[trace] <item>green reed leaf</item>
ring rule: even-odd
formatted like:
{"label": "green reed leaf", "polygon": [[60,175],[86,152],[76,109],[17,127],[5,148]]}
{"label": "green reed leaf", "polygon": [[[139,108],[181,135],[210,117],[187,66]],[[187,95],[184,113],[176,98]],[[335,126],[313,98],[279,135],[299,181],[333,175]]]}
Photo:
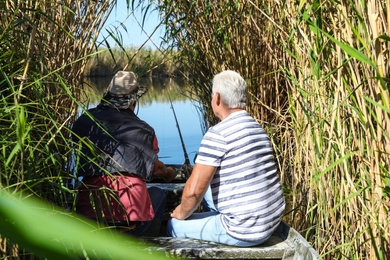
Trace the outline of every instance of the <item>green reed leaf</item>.
{"label": "green reed leaf", "polygon": [[313,31],[320,31],[326,36],[333,42],[336,44],[351,57],[356,59],[373,67],[375,67],[375,64],[362,52],[343,42],[339,41],[329,34],[322,30],[316,26],[311,24],[310,27]]}
{"label": "green reed leaf", "polygon": [[95,223],[85,219],[79,218],[69,213],[56,208],[39,200],[30,198],[21,199],[11,195],[3,190],[0,190],[0,226],[0,234],[10,239],[34,254],[50,259],[80,259],[82,255],[85,259],[132,259],[137,260],[146,258],[155,260],[164,259],[163,255],[158,253],[152,254],[143,248],[148,245],[129,237],[109,229],[98,228]]}

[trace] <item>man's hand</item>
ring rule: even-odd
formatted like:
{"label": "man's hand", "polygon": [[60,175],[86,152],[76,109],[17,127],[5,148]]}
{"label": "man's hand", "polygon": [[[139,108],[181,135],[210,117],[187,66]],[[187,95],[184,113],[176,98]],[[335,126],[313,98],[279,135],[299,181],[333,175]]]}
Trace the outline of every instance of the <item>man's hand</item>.
{"label": "man's hand", "polygon": [[188,218],[197,208],[200,204],[208,188],[216,170],[216,167],[212,166],[201,165],[196,163],[190,176],[185,185],[182,195],[181,202],[175,209],[171,214],[171,217],[182,220]]}
{"label": "man's hand", "polygon": [[157,159],[155,163],[155,166],[153,170],[153,177],[157,178],[158,179],[162,179],[167,182],[171,182],[176,176],[177,174],[175,170],[171,167],[166,167],[164,163]]}
{"label": "man's hand", "polygon": [[180,203],[170,215],[173,218],[180,219],[178,220],[183,220],[189,217],[190,215],[191,214],[187,214],[187,215],[182,212],[181,208],[181,204]]}
{"label": "man's hand", "polygon": [[174,180],[177,175],[177,172],[171,167],[167,167],[166,170],[166,172],[163,178],[166,182],[170,182]]}

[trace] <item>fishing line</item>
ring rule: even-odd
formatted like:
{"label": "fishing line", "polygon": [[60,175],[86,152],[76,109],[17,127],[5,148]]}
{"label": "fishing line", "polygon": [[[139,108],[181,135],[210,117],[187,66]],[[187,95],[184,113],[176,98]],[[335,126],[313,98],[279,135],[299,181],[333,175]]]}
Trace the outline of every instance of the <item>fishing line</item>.
{"label": "fishing line", "polygon": [[185,161],[182,166],[181,168],[182,176],[184,172],[184,176],[182,177],[188,178],[190,169],[191,169],[191,165],[185,145],[180,128],[175,111],[169,94],[168,95],[168,96],[175,120],[179,135],[182,146],[183,151],[185,159]]}

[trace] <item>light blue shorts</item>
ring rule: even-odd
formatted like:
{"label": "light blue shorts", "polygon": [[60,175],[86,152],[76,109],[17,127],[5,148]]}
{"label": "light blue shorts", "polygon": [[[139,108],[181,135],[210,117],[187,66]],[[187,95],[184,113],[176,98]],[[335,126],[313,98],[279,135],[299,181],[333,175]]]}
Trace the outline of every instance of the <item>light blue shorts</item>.
{"label": "light blue shorts", "polygon": [[168,235],[173,237],[188,238],[192,238],[216,242],[229,245],[242,247],[246,247],[258,245],[266,241],[268,238],[261,239],[254,242],[250,242],[237,239],[229,235],[226,231],[221,221],[221,215],[215,208],[212,199],[211,189],[209,188],[206,193],[203,200],[204,209],[209,211],[197,213],[193,213],[190,217],[185,220],[180,220],[173,218],[168,221],[167,230]]}

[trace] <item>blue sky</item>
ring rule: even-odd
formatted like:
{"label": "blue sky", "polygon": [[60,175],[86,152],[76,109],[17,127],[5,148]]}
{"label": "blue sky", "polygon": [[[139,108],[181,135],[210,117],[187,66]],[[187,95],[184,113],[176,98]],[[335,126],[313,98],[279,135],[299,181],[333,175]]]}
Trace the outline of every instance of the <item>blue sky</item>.
{"label": "blue sky", "polygon": [[[142,18],[138,11],[135,15],[128,13],[126,5],[126,0],[117,0],[117,5],[112,11],[104,26],[104,27],[98,39],[100,41],[108,34],[105,28],[111,29],[116,28],[120,32],[122,36],[123,46],[127,47],[131,45],[137,47],[141,46],[148,38],[146,34],[142,31],[140,25],[137,23],[136,18],[142,24]],[[145,20],[144,29],[148,34],[151,34],[159,22],[158,14],[154,11],[149,14]],[[161,34],[161,30],[157,30],[155,34],[151,37],[158,47],[161,41],[159,39]],[[155,48],[152,43],[147,43],[146,45],[152,48]],[[111,46],[116,43],[111,40],[108,40]],[[123,26],[120,26],[120,23],[123,23]]]}

